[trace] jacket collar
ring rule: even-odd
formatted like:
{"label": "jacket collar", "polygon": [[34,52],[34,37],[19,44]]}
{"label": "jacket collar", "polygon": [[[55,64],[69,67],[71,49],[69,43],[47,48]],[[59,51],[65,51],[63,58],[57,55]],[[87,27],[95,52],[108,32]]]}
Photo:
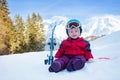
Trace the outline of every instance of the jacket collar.
{"label": "jacket collar", "polygon": [[69,37],[66,39],[69,41],[81,41],[85,39],[82,37],[76,38],[78,39],[73,39]]}

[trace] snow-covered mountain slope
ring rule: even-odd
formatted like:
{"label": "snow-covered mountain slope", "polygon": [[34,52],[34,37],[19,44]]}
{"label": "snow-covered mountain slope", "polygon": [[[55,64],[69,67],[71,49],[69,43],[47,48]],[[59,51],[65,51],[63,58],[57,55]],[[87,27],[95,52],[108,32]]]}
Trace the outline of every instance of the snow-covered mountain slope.
{"label": "snow-covered mountain slope", "polygon": [[[119,47],[120,45],[120,41],[119,34],[120,36],[120,31],[113,33],[107,36],[100,38],[95,41],[91,42],[91,46],[92,52],[94,56],[95,60],[95,62],[91,63],[86,63],[85,67],[82,69],[77,71],[71,72],[66,71],[68,70],[64,70],[58,73],[50,73],[48,70],[49,65],[44,65],[44,58],[45,60],[48,53],[49,55],[49,52],[47,51],[37,52],[33,52],[22,54],[8,55],[4,56],[0,56],[0,80],[120,80],[120,75],[119,77],[120,71],[120,51]],[[98,57],[108,57],[112,59],[110,60],[99,60]],[[55,50],[54,54],[56,52]]]}
{"label": "snow-covered mountain slope", "polygon": [[59,16],[55,16],[50,19],[48,19],[44,20],[45,26],[45,33],[46,31],[45,35],[46,33],[46,37],[48,40],[51,36],[52,30],[55,25],[56,25],[55,31],[54,34],[55,32],[54,37],[56,38],[60,41],[64,39],[66,37],[67,37],[65,30],[65,26],[67,21],[68,21],[68,18],[67,17]]}
{"label": "snow-covered mountain slope", "polygon": [[[86,20],[84,21],[86,22],[81,23],[82,25],[83,31],[82,35],[83,37],[90,36],[97,36],[106,35],[116,31],[120,31],[120,16],[108,15],[104,16],[97,16],[90,18]],[[50,19],[44,20],[46,33],[46,38],[49,38],[52,30],[51,31],[52,27],[51,29],[50,24],[55,24],[53,23],[57,22],[57,26],[55,30],[55,37],[60,41],[66,38],[67,37],[65,29],[66,22],[68,21],[68,18],[63,16],[55,16]]]}
{"label": "snow-covered mountain slope", "polygon": [[91,41],[91,47],[93,51],[92,51],[96,57],[101,57],[103,54],[103,56],[107,56],[113,58],[117,58],[117,55],[119,58],[120,54],[119,52],[120,48],[119,46],[120,44],[120,40],[119,35],[120,37],[120,31],[116,31],[118,32],[113,32],[112,34],[105,36],[93,41]]}
{"label": "snow-covered mountain slope", "polygon": [[107,16],[103,16],[97,17],[99,16],[93,17],[91,18],[86,21],[83,26],[84,30],[84,32],[88,35],[106,35],[116,31],[120,31],[120,16],[116,16],[111,15]]}

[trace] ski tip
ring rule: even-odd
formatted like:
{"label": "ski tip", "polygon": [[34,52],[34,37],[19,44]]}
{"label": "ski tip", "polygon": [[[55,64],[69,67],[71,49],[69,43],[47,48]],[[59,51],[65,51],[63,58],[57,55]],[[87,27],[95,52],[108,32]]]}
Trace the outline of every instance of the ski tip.
{"label": "ski tip", "polygon": [[111,58],[107,57],[100,57],[97,59],[104,60],[111,60]]}

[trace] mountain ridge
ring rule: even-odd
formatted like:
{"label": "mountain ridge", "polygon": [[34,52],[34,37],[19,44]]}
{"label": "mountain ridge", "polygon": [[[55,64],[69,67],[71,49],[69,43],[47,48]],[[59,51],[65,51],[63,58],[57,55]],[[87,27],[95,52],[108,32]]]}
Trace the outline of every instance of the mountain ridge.
{"label": "mountain ridge", "polygon": [[[80,35],[83,37],[97,36],[98,37],[103,35],[107,35],[117,31],[120,31],[120,26],[119,28],[120,22],[120,16],[118,15],[114,16],[116,15],[107,15],[103,16],[96,16],[86,19],[85,22],[81,23],[82,25],[83,33]],[[65,28],[66,24],[69,19],[70,18],[68,18],[64,16],[53,16],[52,18],[44,20],[45,26],[45,31],[46,39],[49,39],[51,36],[52,27],[50,27],[51,23],[52,25],[56,23],[57,23],[55,31],[55,33],[54,37],[57,39],[59,43],[67,37],[66,31]]]}

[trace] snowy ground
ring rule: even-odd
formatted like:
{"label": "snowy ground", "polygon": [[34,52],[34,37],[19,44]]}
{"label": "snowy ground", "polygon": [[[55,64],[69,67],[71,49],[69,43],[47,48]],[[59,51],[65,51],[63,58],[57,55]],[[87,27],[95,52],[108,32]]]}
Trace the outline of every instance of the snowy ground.
{"label": "snowy ground", "polygon": [[[120,32],[116,32],[112,34],[101,38],[95,41],[91,42],[91,44],[92,52],[95,58],[95,62],[93,63],[86,63],[85,67],[81,70],[80,70],[73,72],[67,72],[67,70],[62,71],[58,73],[52,73],[48,72],[48,69],[49,65],[44,65],[44,59],[47,59],[46,54],[50,54],[49,53],[48,51],[40,52],[34,52],[23,54],[18,54],[6,56],[0,56],[0,80],[120,80],[120,44],[120,40],[119,35],[120,37]],[[112,58],[109,60],[101,60],[97,59],[100,57],[107,57]]]}

